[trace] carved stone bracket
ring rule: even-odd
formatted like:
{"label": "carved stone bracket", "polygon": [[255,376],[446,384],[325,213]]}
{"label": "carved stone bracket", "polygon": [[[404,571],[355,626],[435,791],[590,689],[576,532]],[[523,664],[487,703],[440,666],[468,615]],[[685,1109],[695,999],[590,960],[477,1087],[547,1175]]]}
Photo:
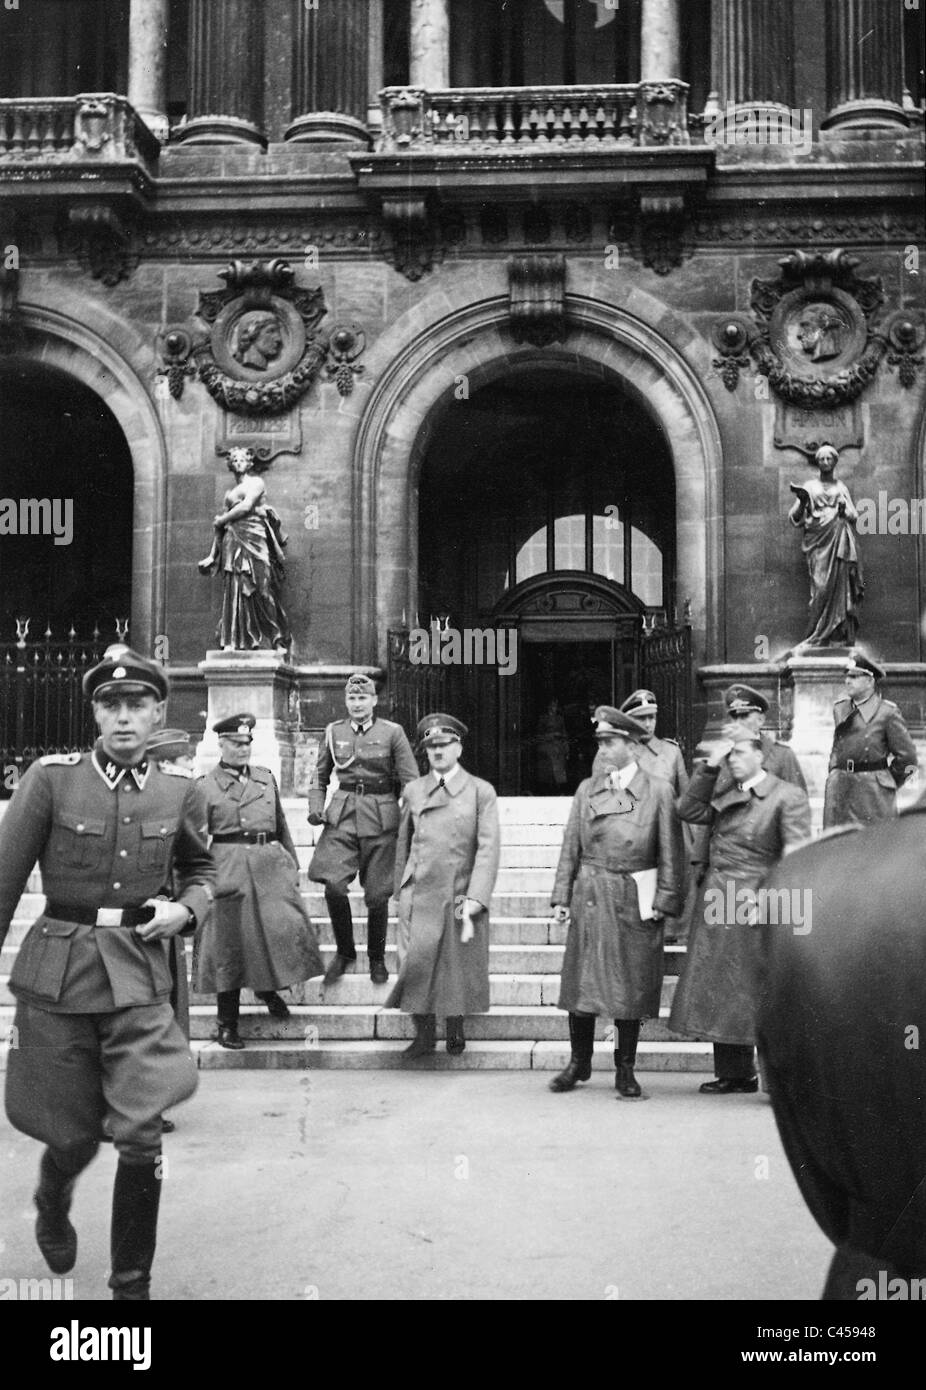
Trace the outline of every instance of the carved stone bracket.
{"label": "carved stone bracket", "polygon": [[690,254],[686,233],[686,213],[684,196],[680,194],[644,195],[640,196],[639,238],[641,259],[644,264],[660,275],[665,275],[681,264],[686,254]]}
{"label": "carved stone bracket", "polygon": [[156,377],[166,380],[170,396],[175,399],[181,399],[187,377],[196,377],[198,371],[190,359],[193,347],[193,338],[189,331],[181,325],[173,325],[166,328],[158,334],[158,346],[162,359],[163,365],[157,369]]}
{"label": "carved stone bracket", "polygon": [[562,341],[566,335],[565,312],[565,258],[561,255],[531,255],[510,257],[508,263],[510,325],[513,337],[519,342],[527,341],[538,347],[547,346],[555,341]]}
{"label": "carved stone bracket", "polygon": [[395,269],[414,282],[433,267],[434,255],[434,239],[426,202],[423,198],[387,199],[383,201],[383,216],[392,238],[392,246],[388,258]]}
{"label": "carved stone bracket", "polygon": [[326,311],[322,288],[297,289],[293,269],[285,259],[276,258],[270,261],[234,261],[218,276],[226,282],[225,290],[201,293],[196,315],[212,329],[208,337],[192,345],[191,354],[197,365],[199,377],[213,398],[226,409],[249,416],[283,414],[307,391],[327,358],[328,342],[318,327]]}
{"label": "carved stone bracket", "polygon": [[73,247],[84,269],[108,287],[113,287],[129,276],[139,263],[139,255],[133,251],[131,232],[112,206],[102,203],[89,203],[71,207],[68,212],[68,226]]}
{"label": "carved stone bracket", "polygon": [[366,345],[365,335],[355,324],[350,328],[338,325],[331,333],[329,343],[329,360],[326,366],[326,374],[333,379],[340,395],[344,397],[351,395],[354,388],[354,377],[364,374],[365,366],[356,363],[356,358],[360,356]]}
{"label": "carved stone bracket", "polygon": [[687,84],[680,82],[641,83],[639,93],[638,120],[639,124],[638,141],[644,145],[686,145],[690,143],[687,114]]}

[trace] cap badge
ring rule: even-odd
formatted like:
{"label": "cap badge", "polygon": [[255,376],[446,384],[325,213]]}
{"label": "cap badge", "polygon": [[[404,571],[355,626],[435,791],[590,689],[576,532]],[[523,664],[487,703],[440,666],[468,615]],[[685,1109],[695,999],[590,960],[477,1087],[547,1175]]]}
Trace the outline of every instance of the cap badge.
{"label": "cap badge", "polygon": [[126,668],[122,666],[117,666],[113,671],[112,675],[114,679],[121,679],[125,677],[127,673]]}

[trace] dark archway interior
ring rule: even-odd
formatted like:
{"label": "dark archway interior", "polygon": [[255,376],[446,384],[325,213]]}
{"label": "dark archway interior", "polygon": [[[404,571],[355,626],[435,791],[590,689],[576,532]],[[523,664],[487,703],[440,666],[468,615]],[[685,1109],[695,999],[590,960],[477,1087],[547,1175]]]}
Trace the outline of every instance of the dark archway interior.
{"label": "dark archway interior", "polygon": [[[103,635],[114,634],[116,621],[131,615],[131,595],[134,479],[131,454],[119,424],[102,399],[87,387],[56,370],[31,363],[0,362],[0,642],[15,639],[15,618],[30,617],[29,640],[41,638],[48,627],[59,641],[73,628],[79,637],[89,637],[97,626]],[[72,535],[69,543],[56,544],[52,534],[12,534],[30,519],[22,515],[21,500],[30,498],[59,500],[58,521],[67,518],[66,502],[71,503]]]}

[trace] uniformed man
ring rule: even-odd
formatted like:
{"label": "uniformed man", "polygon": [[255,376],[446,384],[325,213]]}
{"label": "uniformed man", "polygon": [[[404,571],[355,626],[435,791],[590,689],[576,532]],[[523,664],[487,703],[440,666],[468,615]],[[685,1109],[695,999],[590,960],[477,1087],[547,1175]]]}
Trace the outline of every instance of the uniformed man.
{"label": "uniformed man", "polygon": [[[419,769],[405,733],[397,723],[377,718],[375,711],[378,699],[374,682],[363,674],[352,675],[345,688],[348,718],[328,725],[321,743],[314,777],[309,792],[309,824],[325,826],[308,869],[308,879],[325,883],[325,895],[336,943],[336,954],[325,976],[326,985],[338,980],[356,958],[348,885],[359,872],[368,912],[367,943],[371,981],[380,985],[389,979],[385,961],[388,903],[393,886],[399,813],[396,791],[419,777]],[[325,795],[332,773],[337,773],[338,787],[325,811]]]}
{"label": "uniformed man", "polygon": [[857,654],[847,662],[845,676],[847,695],[836,701],[834,708],[835,731],[825,791],[823,822],[824,828],[847,823],[868,824],[896,814],[896,790],[918,770],[916,750],[897,705],[879,695],[875,684],[884,678],[883,670],[863,655]]}
{"label": "uniformed man", "polygon": [[614,1053],[616,1091],[621,1098],[640,1098],[642,1093],[633,1071],[642,1019],[658,1017],[664,969],[664,916],[679,913],[682,840],[672,792],[665,780],[641,771],[643,726],[617,709],[603,705],[595,710],[595,735],[600,749],[594,774],[579,785],[570,812],[551,897],[556,922],[569,922],[558,1006],[568,1011],[571,1048],[569,1064],[548,1084],[554,1092],[566,1092],[591,1076],[596,1015],[613,1019],[618,1040]]}
{"label": "uniformed man", "polygon": [[[160,1194],[161,1112],[193,1094],[198,1073],[169,1003],[171,980],[166,943],[177,933],[192,931],[208,910],[214,878],[201,793],[189,774],[155,766],[147,757],[147,742],[162,716],[169,685],[163,667],[123,646],[113,647],[83,680],[102,737],[92,753],[44,757],[28,768],[0,826],[0,943],[37,859],[47,902],[18,952],[10,983],[17,1002],[6,1089],[7,1114],[15,1127],[45,1143],[36,1196],[36,1240],[54,1274],[67,1273],[76,1262],[77,1236],[68,1216],[76,1178],[95,1156],[104,1120],[119,1153],[112,1207],[110,1286],[116,1300],[148,1299]],[[177,898],[171,901],[164,887],[174,872]]]}
{"label": "uniformed man", "polygon": [[645,731],[640,742],[640,768],[647,773],[657,776],[668,782],[675,796],[679,798],[686,789],[689,780],[682,753],[678,743],[670,738],[658,738],[655,733],[658,714],[658,705],[656,697],[652,691],[640,689],[633,692],[620,706],[620,710],[635,720]]}
{"label": "uniformed man", "polygon": [[245,1046],[238,1032],[241,987],[248,987],[265,1003],[272,1018],[287,1020],[290,1010],[276,991],[323,973],[315,929],[305,909],[298,887],[298,859],[272,772],[250,763],[255,715],[246,712],[225,718],[212,725],[219,739],[220,762],[202,781],[217,877],[215,905],[200,934],[197,953],[196,989],[217,994],[217,1028],[214,1040],[227,1049],[240,1050]]}
{"label": "uniformed man", "polygon": [[[727,688],[723,696],[729,723],[737,726],[737,732],[746,732],[758,738],[761,746],[764,770],[780,780],[791,783],[807,793],[806,783],[796,755],[788,745],[774,738],[763,726],[770,702],[759,692],[745,684],[740,683]],[[715,792],[718,796],[734,782],[729,767],[722,767]]]}

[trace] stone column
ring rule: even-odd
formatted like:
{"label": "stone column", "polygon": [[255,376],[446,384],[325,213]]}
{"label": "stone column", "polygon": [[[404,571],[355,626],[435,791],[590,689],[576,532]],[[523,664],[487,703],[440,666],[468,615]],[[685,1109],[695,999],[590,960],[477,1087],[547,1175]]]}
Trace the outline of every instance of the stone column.
{"label": "stone column", "polygon": [[643,0],[642,4],[640,34],[641,38],[641,81],[645,83],[678,78],[680,73],[679,10],[679,0]]}
{"label": "stone column", "polygon": [[728,106],[751,109],[790,110],[793,105],[792,59],[794,40],[793,13],[791,3],[769,4],[767,0],[712,0],[712,90],[709,105],[716,99],[725,112]]}
{"label": "stone column", "polygon": [[823,123],[826,128],[841,127],[876,128],[907,126],[903,108],[903,18],[901,5],[880,0],[826,0],[826,58],[828,114]]}
{"label": "stone column", "polygon": [[292,0],[294,8],[294,34],[292,100],[293,120],[284,135],[290,141],[369,145],[367,114],[369,95],[369,0],[319,0],[317,8],[306,7],[304,0]]}
{"label": "stone column", "polygon": [[128,100],[162,144],[168,140],[169,126],[166,110],[166,59],[168,38],[169,0],[131,0],[129,23],[129,47]]}
{"label": "stone column", "polygon": [[447,88],[450,84],[450,63],[449,0],[410,0],[410,87],[430,90]]}
{"label": "stone column", "polygon": [[178,140],[190,144],[266,143],[261,128],[261,104],[263,53],[263,17],[261,0],[191,0],[189,23],[189,84],[188,119],[176,136]]}

